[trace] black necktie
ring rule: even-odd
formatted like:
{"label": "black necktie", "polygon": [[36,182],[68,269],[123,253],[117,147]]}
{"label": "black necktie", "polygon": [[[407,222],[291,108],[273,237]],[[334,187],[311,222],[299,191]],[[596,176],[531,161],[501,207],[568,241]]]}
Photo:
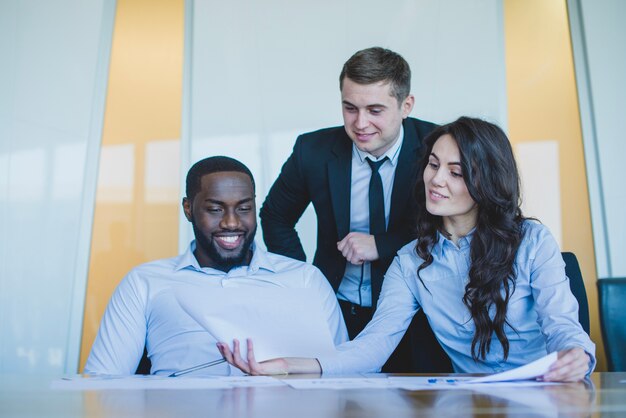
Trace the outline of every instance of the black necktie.
{"label": "black necktie", "polygon": [[380,167],[388,158],[388,156],[378,161],[373,161],[368,158],[365,158],[372,170],[369,187],[369,218],[370,228],[369,233],[372,235],[380,234],[386,232],[384,197],[381,177],[378,171]]}

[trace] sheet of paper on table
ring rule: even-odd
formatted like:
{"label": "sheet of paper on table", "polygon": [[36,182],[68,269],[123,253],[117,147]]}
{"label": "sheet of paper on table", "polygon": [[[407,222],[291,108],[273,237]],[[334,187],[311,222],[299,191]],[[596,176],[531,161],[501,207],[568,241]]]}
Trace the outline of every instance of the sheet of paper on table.
{"label": "sheet of paper on table", "polygon": [[538,381],[537,378],[545,374],[549,368],[557,359],[557,353],[553,352],[541,358],[523,366],[503,372],[477,378],[476,377],[454,376],[448,377],[426,376],[393,376],[389,377],[392,386],[411,390],[428,389],[444,389],[475,388],[487,385],[491,386],[524,387],[542,385],[559,384],[552,382],[546,382]]}
{"label": "sheet of paper on table", "polygon": [[557,359],[557,352],[553,352],[539,359],[520,367],[503,372],[478,378],[472,379],[471,383],[479,383],[496,382],[522,380],[535,379],[547,373],[550,367]]}
{"label": "sheet of paper on table", "polygon": [[51,389],[62,390],[130,390],[163,389],[228,389],[236,387],[250,387],[283,386],[282,381],[266,376],[247,376],[185,377],[172,378],[164,376],[148,375],[114,376],[86,376],[78,375],[54,380],[51,384]]}
{"label": "sheet of paper on table", "polygon": [[323,308],[323,303],[317,292],[307,289],[251,287],[220,288],[203,291],[187,288],[177,292],[175,296],[182,309],[186,312],[216,339],[232,346],[233,339],[239,339],[241,355],[245,358],[247,348],[246,339],[251,338],[254,344],[255,359],[259,361],[280,357],[317,357],[330,355],[336,351]]}

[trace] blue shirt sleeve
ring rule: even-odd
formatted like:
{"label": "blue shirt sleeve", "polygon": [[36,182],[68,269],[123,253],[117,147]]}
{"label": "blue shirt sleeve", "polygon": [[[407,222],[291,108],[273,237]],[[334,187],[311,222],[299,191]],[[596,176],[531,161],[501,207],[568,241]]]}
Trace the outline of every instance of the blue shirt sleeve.
{"label": "blue shirt sleeve", "polygon": [[142,356],[145,344],[146,326],[145,307],[145,291],[141,290],[137,280],[133,280],[133,271],[121,281],[113,294],[104,314],[100,327],[86,364],[84,372],[88,374],[133,375]]}
{"label": "blue shirt sleeve", "polygon": [[334,343],[336,346],[348,341],[348,332],[335,294],[330,284],[321,271],[315,266],[307,264],[304,273],[306,283],[304,287],[316,289],[323,303],[323,309],[329,329],[333,338]]}
{"label": "blue shirt sleeve", "polygon": [[591,359],[588,373],[592,372],[596,365],[595,352],[595,345],[583,329],[578,320],[578,303],[570,288],[568,279],[565,274],[564,264],[558,244],[547,228],[541,225],[535,225],[535,231],[532,238],[535,242],[530,257],[530,284],[540,327],[546,339],[547,352],[559,351],[579,347],[583,349]]}
{"label": "blue shirt sleeve", "polygon": [[396,256],[385,276],[377,308],[373,318],[363,331],[354,339],[338,346],[336,355],[330,357],[318,358],[324,374],[345,374],[361,372],[376,372],[380,370],[400,341],[409,325],[412,318],[419,308],[417,301],[408,285],[406,280],[414,275],[407,272],[402,264],[400,256]]}

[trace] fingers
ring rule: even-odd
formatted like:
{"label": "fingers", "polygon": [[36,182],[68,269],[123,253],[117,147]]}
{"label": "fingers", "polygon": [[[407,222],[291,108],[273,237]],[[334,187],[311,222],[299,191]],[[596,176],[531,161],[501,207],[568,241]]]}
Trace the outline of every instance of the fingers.
{"label": "fingers", "polygon": [[344,249],[347,245],[348,238],[350,234],[347,234],[349,235],[345,237],[337,243],[337,247],[339,251],[343,253]]}
{"label": "fingers", "polygon": [[375,242],[375,238],[371,235],[357,232],[351,232],[343,239],[336,244],[338,249],[346,259],[346,260],[352,264],[358,265],[362,264],[366,261],[372,261],[378,259],[378,253]]}
{"label": "fingers", "polygon": [[229,364],[233,364],[233,357],[229,347],[224,343],[223,342],[219,342],[215,345],[217,346],[218,350],[222,356]]}
{"label": "fingers", "polygon": [[[245,373],[251,375],[268,375],[289,374],[289,364],[287,360],[282,358],[267,360],[260,363],[256,360],[254,352],[254,346],[252,340],[247,338],[247,351],[246,353],[247,361],[243,360],[240,354],[240,342],[236,339],[233,340],[233,350],[231,351],[228,345],[220,341],[216,345],[219,351],[229,364],[238,368]],[[297,359],[307,367],[301,372],[314,373],[320,373],[321,371],[318,361],[315,359]]]}
{"label": "fingers", "polygon": [[222,342],[218,342],[216,345],[219,351],[227,362],[247,374],[254,375],[258,375],[265,374],[260,364],[256,361],[254,353],[254,346],[252,341],[249,337],[246,341],[247,342],[246,361],[241,357],[240,350],[240,343],[238,339],[233,339],[233,350],[231,351],[228,345]]}
{"label": "fingers", "polygon": [[234,338],[233,343],[233,350],[231,351],[228,345],[222,342],[217,343],[216,345],[218,349],[226,361],[230,364],[238,368],[245,373],[249,373],[250,371],[249,365],[241,358],[240,351],[240,344],[238,340]]}
{"label": "fingers", "polygon": [[364,261],[357,252],[354,248],[350,247],[350,249],[344,255],[344,256],[349,263],[356,265],[360,265],[364,263]]}
{"label": "fingers", "polygon": [[249,374],[254,375],[259,375],[263,374],[260,365],[256,361],[254,353],[253,341],[249,338],[247,340],[247,357],[248,365],[250,370]]}
{"label": "fingers", "polygon": [[358,265],[363,263],[363,260],[359,260],[355,253],[354,244],[353,239],[354,233],[350,233],[342,240],[338,242],[338,249],[342,254],[346,260],[352,264]]}
{"label": "fingers", "polygon": [[244,360],[243,359],[240,354],[240,344],[238,339],[234,339],[233,342],[233,355],[234,365],[244,372],[249,374],[250,372],[250,368],[248,363]]}
{"label": "fingers", "polygon": [[342,254],[347,261],[352,264],[356,265],[360,265],[364,263],[364,260],[358,256],[352,247],[348,246],[349,247],[345,247],[343,251],[341,251]]}
{"label": "fingers", "polygon": [[550,371],[543,376],[543,380],[548,381],[573,382],[583,380],[588,370],[590,359],[586,352],[580,348],[576,348],[572,349],[560,351],[558,360],[551,366]]}

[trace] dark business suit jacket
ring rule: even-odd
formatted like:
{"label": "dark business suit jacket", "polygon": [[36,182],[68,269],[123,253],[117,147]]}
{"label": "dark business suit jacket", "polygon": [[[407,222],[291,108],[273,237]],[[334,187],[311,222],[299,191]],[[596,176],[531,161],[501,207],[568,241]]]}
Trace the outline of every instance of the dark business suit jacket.
{"label": "dark business suit jacket", "polygon": [[[321,130],[299,136],[294,147],[293,152],[282,168],[280,175],[271,188],[260,212],[264,240],[269,251],[305,261],[305,253],[294,227],[309,203],[313,204],[317,217],[317,248],[313,262],[325,275],[336,292],[345,272],[346,260],[337,249],[337,243],[350,232],[350,203],[352,142],[346,133],[344,127],[340,126]],[[436,125],[413,118],[403,120],[404,138],[395,173],[387,232],[375,236],[376,243],[380,258],[371,264],[372,306],[376,306],[384,275],[398,249],[414,238],[415,201],[413,192],[424,138]]]}

